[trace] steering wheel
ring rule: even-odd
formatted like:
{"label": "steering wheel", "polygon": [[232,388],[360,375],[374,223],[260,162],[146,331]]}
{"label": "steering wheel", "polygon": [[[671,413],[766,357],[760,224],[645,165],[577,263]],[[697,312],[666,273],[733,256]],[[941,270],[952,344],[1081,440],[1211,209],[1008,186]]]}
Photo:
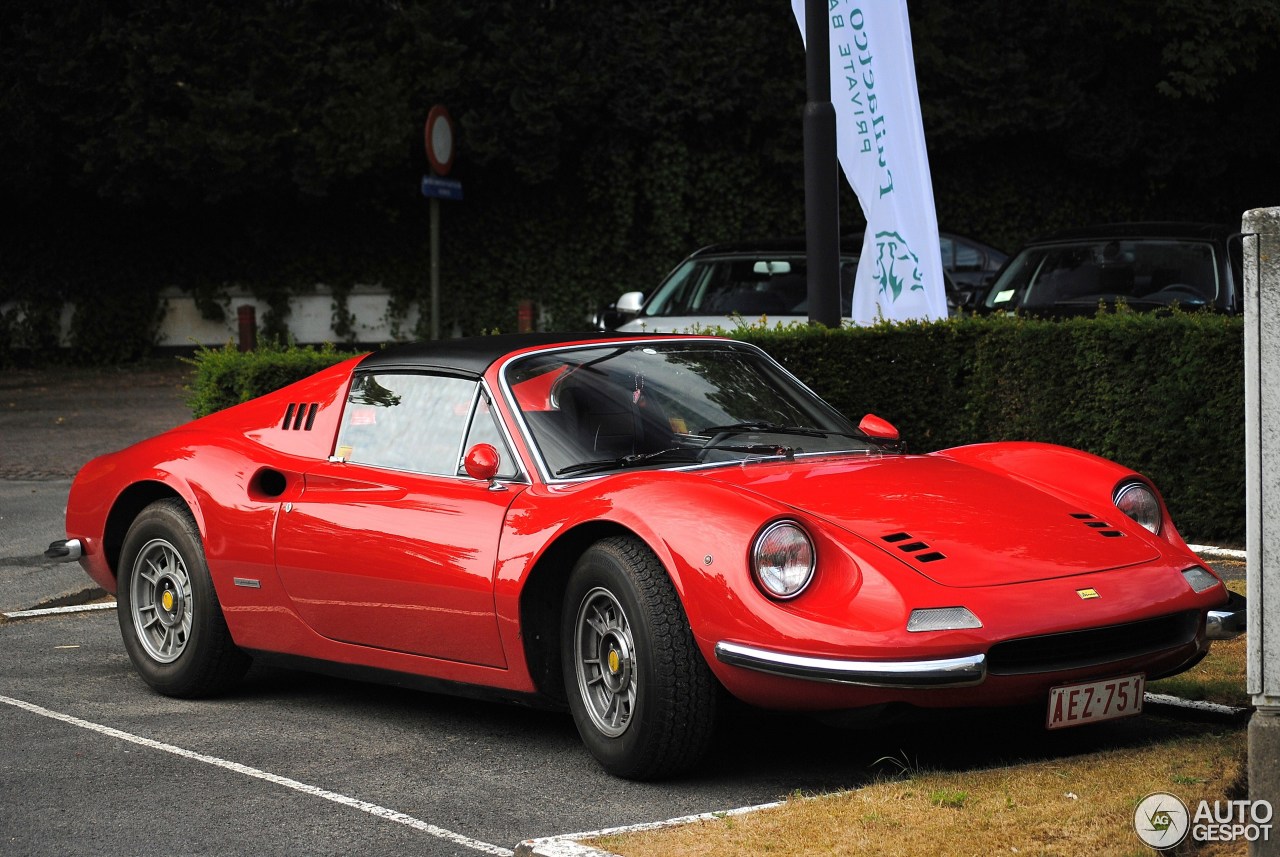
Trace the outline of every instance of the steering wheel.
{"label": "steering wheel", "polygon": [[1206,298],[1199,289],[1189,284],[1183,283],[1174,283],[1164,287],[1148,297],[1154,297],[1174,299],[1184,297],[1200,303],[1206,302]]}

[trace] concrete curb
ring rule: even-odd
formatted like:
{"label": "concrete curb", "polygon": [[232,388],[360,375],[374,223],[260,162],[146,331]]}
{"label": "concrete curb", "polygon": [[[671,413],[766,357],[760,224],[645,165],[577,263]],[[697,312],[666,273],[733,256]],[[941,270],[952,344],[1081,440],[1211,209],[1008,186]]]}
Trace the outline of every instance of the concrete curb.
{"label": "concrete curb", "polygon": [[1188,548],[1198,555],[1207,558],[1232,559],[1234,560],[1245,561],[1247,557],[1245,550],[1232,549],[1202,545],[1188,545]]}

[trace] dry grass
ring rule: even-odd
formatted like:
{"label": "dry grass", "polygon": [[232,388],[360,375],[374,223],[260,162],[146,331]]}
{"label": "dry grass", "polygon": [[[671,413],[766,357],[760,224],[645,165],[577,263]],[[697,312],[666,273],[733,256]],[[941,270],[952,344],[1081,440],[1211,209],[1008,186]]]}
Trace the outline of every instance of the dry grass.
{"label": "dry grass", "polygon": [[[1103,751],[1086,756],[979,771],[919,773],[902,780],[880,782],[848,793],[814,798],[792,798],[776,809],[682,827],[603,839],[591,844],[628,857],[694,857],[698,855],[888,855],[895,854],[980,855],[1007,854],[1058,855],[1149,855],[1153,852],[1138,839],[1131,824],[1135,805],[1153,791],[1169,791],[1192,805],[1202,799],[1223,799],[1242,779],[1247,737],[1242,728],[1131,750]],[[1237,849],[1217,853],[1247,853],[1242,841]]]}
{"label": "dry grass", "polygon": [[[823,855],[1150,855],[1155,853],[1137,838],[1132,821],[1133,808],[1146,795],[1159,790],[1175,794],[1193,808],[1199,802],[1244,797],[1247,737],[1244,726],[1188,724],[1172,729],[1152,728],[1154,739],[1141,745],[989,769],[950,771],[915,770],[903,762],[900,777],[880,779],[854,791],[822,796],[792,796],[779,808],[683,826],[598,839],[590,844],[627,857],[699,857],[703,855],[772,855],[776,857]],[[1210,657],[1184,676],[1151,684],[1151,691],[1193,696],[1232,705],[1245,705],[1245,639],[1216,644]],[[1187,853],[1245,856],[1248,846],[1242,841],[1211,846]]]}

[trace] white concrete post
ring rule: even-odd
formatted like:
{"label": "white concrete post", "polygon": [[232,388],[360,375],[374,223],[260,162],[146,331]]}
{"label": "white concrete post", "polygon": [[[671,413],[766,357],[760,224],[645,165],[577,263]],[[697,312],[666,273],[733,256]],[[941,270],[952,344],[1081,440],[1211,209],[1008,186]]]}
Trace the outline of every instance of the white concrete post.
{"label": "white concrete post", "polygon": [[[1267,800],[1273,809],[1280,808],[1280,559],[1280,208],[1250,210],[1243,215],[1244,256],[1247,599],[1248,603],[1248,690],[1257,709],[1249,724],[1249,760],[1250,800]],[[1273,839],[1250,843],[1250,855],[1280,855],[1280,841]]]}

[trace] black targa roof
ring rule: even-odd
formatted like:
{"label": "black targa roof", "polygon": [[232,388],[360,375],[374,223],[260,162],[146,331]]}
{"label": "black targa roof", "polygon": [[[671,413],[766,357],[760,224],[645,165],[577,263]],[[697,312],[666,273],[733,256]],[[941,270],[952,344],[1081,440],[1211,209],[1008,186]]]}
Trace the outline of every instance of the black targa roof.
{"label": "black targa roof", "polygon": [[383,371],[434,370],[480,377],[494,363],[511,353],[528,348],[602,340],[640,340],[678,338],[678,335],[652,335],[591,331],[587,332],[544,332],[482,336],[419,342],[393,346],[367,355],[357,366],[357,372]]}

